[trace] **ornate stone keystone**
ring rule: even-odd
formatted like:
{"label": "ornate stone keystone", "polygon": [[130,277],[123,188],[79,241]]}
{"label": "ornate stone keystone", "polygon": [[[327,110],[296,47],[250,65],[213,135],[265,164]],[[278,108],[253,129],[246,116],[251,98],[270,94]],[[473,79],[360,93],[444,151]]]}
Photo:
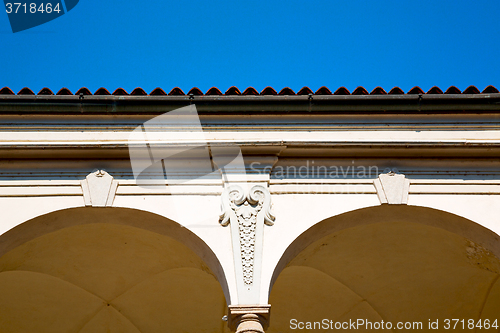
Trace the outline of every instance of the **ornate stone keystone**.
{"label": "ornate stone keystone", "polygon": [[237,333],[264,333],[264,330],[268,328],[269,324],[270,310],[270,305],[237,305],[228,307],[228,322],[229,328]]}
{"label": "ornate stone keystone", "polygon": [[253,186],[247,193],[240,185],[230,185],[224,191],[222,195],[222,212],[219,220],[222,226],[226,226],[231,225],[231,230],[235,268],[237,282],[239,304],[259,304],[259,293],[263,240],[263,228],[264,224],[271,226],[274,222],[275,218],[271,211],[271,197],[269,191],[264,186],[258,185]]}
{"label": "ornate stone keystone", "polygon": [[88,175],[85,180],[82,180],[81,182],[85,203],[86,206],[99,207],[103,207],[112,206],[116,192],[118,186],[118,182],[110,175],[106,171],[102,170],[98,170]]}
{"label": "ornate stone keystone", "polygon": [[409,180],[405,178],[405,175],[399,174],[397,170],[393,169],[387,173],[379,175],[378,179],[375,180],[374,183],[381,204],[407,204],[408,200],[409,186]]}

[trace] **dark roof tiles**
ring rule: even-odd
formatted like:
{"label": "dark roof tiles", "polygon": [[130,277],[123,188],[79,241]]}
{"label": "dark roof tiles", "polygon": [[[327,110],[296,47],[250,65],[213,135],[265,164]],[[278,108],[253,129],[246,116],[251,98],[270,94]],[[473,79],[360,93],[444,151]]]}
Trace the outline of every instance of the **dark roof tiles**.
{"label": "dark roof tiles", "polygon": [[277,95],[277,93],[275,89],[271,87],[267,86],[269,87],[264,88],[261,92],[260,95]]}
{"label": "dark roof tiles", "polygon": [[61,88],[57,93],[56,95],[73,95],[71,91],[69,89],[65,88]]}
{"label": "dark roof tiles", "polygon": [[42,88],[38,93],[38,95],[54,95],[54,93],[48,88]]}
{"label": "dark roof tiles", "polygon": [[[152,96],[166,96],[167,94],[163,89],[159,88],[155,88],[152,92],[148,93]],[[172,92],[174,89],[176,88],[172,89]],[[184,93],[181,94],[184,95]]]}
{"label": "dark roof tiles", "polygon": [[233,86],[229,88],[225,93],[225,95],[241,95],[241,93],[239,89],[237,87]]}
{"label": "dark roof tiles", "polygon": [[123,88],[119,88],[115,90],[112,94],[112,95],[116,95],[120,96],[129,95]]}
{"label": "dark roof tiles", "polygon": [[472,85],[470,86],[463,91],[463,94],[478,94],[480,93],[478,89],[474,86]]}
{"label": "dark roof tiles", "polygon": [[30,89],[26,87],[22,89],[18,92],[18,95],[35,95],[33,91]]}
{"label": "dark roof tiles", "polygon": [[142,88],[138,87],[136,88],[132,91],[130,95],[137,96],[147,96],[147,94]]}
{"label": "dark roof tiles", "polygon": [[[362,86],[357,87],[352,93],[345,87],[338,88],[334,93],[328,88],[323,86],[314,92],[308,87],[303,87],[296,93],[289,87],[282,88],[279,93],[273,88],[269,86],[264,88],[260,93],[253,87],[246,88],[243,93],[236,87],[232,86],[223,93],[216,86],[209,89],[204,93],[199,88],[195,87],[190,90],[187,95],[202,96],[235,96],[239,95],[250,96],[278,96],[328,95],[400,95],[406,93],[400,87],[393,87],[388,93],[381,87],[374,88],[370,93]],[[89,89],[82,87],[73,95],[89,95],[104,96],[108,95],[121,96],[185,96],[186,94],[178,87],[173,88],[168,94],[161,88],[156,88],[148,94],[140,87],[134,89],[130,94],[124,88],[117,88],[112,94],[105,88],[100,88],[93,94]],[[454,86],[450,86],[443,94],[494,94],[499,93],[498,89],[491,85],[487,86],[481,93],[477,87],[471,85],[463,91]],[[424,92],[420,87],[416,86],[406,92],[407,95],[418,94],[424,95],[441,94],[444,92],[439,87],[435,86]],[[17,95],[36,95],[31,89],[25,87],[20,90]],[[0,88],[0,95],[16,95],[9,87]],[[74,94],[67,88],[62,88],[55,95],[61,96]],[[44,88],[39,91],[37,95],[45,95],[47,96],[55,94],[48,88]]]}
{"label": "dark roof tiles", "polygon": [[279,95],[295,95],[295,93],[291,88],[287,87],[283,88],[279,93]]}
{"label": "dark roof tiles", "polygon": [[[165,96],[167,95],[164,90],[158,87],[156,88],[152,91],[151,91],[150,95],[153,96]],[[184,93],[181,94],[184,95]]]}
{"label": "dark roof tiles", "polygon": [[332,93],[327,87],[323,86],[317,90],[315,94],[316,95],[332,95]]}
{"label": "dark roof tiles", "polygon": [[302,90],[301,88],[297,94],[298,95],[307,95],[314,94],[312,90],[308,87],[303,87]]}
{"label": "dark roof tiles", "polygon": [[427,93],[428,94],[443,94],[442,90],[436,86],[432,87]]}
{"label": "dark roof tiles", "polygon": [[257,96],[259,95],[258,91],[254,88],[252,87],[248,87],[243,93],[243,95],[252,95]]}
{"label": "dark roof tiles", "polygon": [[380,87],[375,87],[377,88],[374,88],[370,94],[371,95],[387,95],[387,93],[384,89]]}
{"label": "dark roof tiles", "polygon": [[[178,88],[180,87],[175,87],[167,94],[170,96],[184,96],[185,94],[182,89]],[[156,91],[160,92],[156,95],[161,95],[161,92],[165,93],[164,92],[162,89],[158,88],[157,88],[149,95],[152,95],[154,91],[158,90]]]}
{"label": "dark roof tiles", "polygon": [[352,95],[369,95],[368,91],[365,88],[360,86],[361,87],[357,87],[352,93]]}
{"label": "dark roof tiles", "polygon": [[92,94],[89,89],[88,89],[84,87],[81,88],[77,91],[75,95],[92,95]]}
{"label": "dark roof tiles", "polygon": [[423,90],[420,87],[416,86],[409,90],[407,94],[425,94]]}
{"label": "dark roof tiles", "polygon": [[350,95],[350,93],[348,89],[344,87],[341,87],[337,89],[334,93],[334,95]]}
{"label": "dark roof tiles", "polygon": [[404,94],[404,92],[401,88],[397,87],[393,87],[389,92],[389,95],[395,95]]}
{"label": "dark roof tiles", "polygon": [[214,87],[211,88],[204,94],[210,96],[216,95],[218,96],[222,95],[222,93],[218,88]]}
{"label": "dark roof tiles", "polygon": [[490,85],[486,87],[482,92],[483,94],[487,93],[485,94],[495,93],[499,93],[498,88],[497,90],[494,86]]}
{"label": "dark roof tiles", "polygon": [[102,87],[98,89],[94,94],[95,95],[100,95],[98,96],[105,95],[111,95],[107,89]]}
{"label": "dark roof tiles", "polygon": [[198,88],[197,87],[193,87],[188,93],[188,95],[200,96],[204,95],[202,91]]}
{"label": "dark roof tiles", "polygon": [[454,86],[450,86],[445,92],[445,94],[461,94],[461,92],[458,88]]}
{"label": "dark roof tiles", "polygon": [[15,95],[15,94],[10,88],[6,87],[5,87],[0,90],[0,95]]}

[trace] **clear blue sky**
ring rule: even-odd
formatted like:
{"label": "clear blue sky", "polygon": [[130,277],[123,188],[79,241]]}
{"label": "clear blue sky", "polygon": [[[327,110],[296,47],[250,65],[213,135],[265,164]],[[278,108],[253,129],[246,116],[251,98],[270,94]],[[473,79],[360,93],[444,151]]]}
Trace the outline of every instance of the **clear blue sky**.
{"label": "clear blue sky", "polygon": [[186,92],[195,85],[204,92],[214,85],[223,91],[234,85],[243,91],[248,85],[260,90],[270,85],[278,91],[287,85],[297,92],[304,85],[314,90],[327,85],[332,91],[343,85],[352,92],[359,85],[370,91],[378,85],[388,91],[396,85],[406,91],[417,85],[425,91],[435,85],[444,90],[453,84],[463,91],[468,85],[475,85],[481,90],[490,84],[500,88],[500,1],[445,0],[441,1],[226,1],[101,1],[82,0],[74,9],[61,17],[38,27],[13,34],[6,13],[0,13],[0,87],[9,86],[16,92],[26,86],[37,92],[44,86],[55,91],[67,86],[73,93],[84,85],[93,92],[102,86],[111,92],[120,86],[130,92],[136,87],[143,87],[148,93],[158,86],[168,92],[177,85]]}

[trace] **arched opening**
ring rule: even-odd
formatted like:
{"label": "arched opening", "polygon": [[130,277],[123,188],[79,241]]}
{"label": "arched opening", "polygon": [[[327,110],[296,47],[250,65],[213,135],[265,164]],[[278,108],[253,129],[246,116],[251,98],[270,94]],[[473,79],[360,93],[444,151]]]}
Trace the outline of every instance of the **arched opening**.
{"label": "arched opening", "polygon": [[307,329],[307,323],[320,323],[322,328],[329,327],[337,322],[364,320],[365,326],[357,328],[371,330],[368,323],[392,322],[394,332],[398,322],[422,323],[422,329],[428,330],[429,321],[439,320],[439,331],[444,330],[445,319],[473,320],[476,324],[479,319],[500,320],[500,268],[498,235],[470,221],[450,213],[419,207],[382,205],[378,207],[366,208],[327,219],[308,230],[293,242],[285,253],[274,274],[270,302],[272,309],[271,325],[268,332],[280,332],[289,331],[301,323]]}
{"label": "arched opening", "polygon": [[0,327],[3,332],[135,332],[226,332],[225,323],[221,318],[227,313],[224,292],[227,288],[222,269],[215,256],[205,243],[188,230],[161,216],[137,210],[116,208],[75,208],[48,214],[31,220],[0,236]]}

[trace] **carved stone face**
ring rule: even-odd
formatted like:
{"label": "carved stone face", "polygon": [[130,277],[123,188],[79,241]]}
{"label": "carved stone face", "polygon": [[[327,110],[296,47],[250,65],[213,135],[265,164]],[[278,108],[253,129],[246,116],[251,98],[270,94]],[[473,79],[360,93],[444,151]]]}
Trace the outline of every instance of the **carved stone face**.
{"label": "carved stone face", "polygon": [[245,201],[245,203],[239,207],[238,207],[236,211],[236,215],[243,218],[244,220],[244,225],[247,226],[247,224],[251,224],[253,219],[256,217],[259,210],[257,204],[256,207],[250,205],[248,201]]}

